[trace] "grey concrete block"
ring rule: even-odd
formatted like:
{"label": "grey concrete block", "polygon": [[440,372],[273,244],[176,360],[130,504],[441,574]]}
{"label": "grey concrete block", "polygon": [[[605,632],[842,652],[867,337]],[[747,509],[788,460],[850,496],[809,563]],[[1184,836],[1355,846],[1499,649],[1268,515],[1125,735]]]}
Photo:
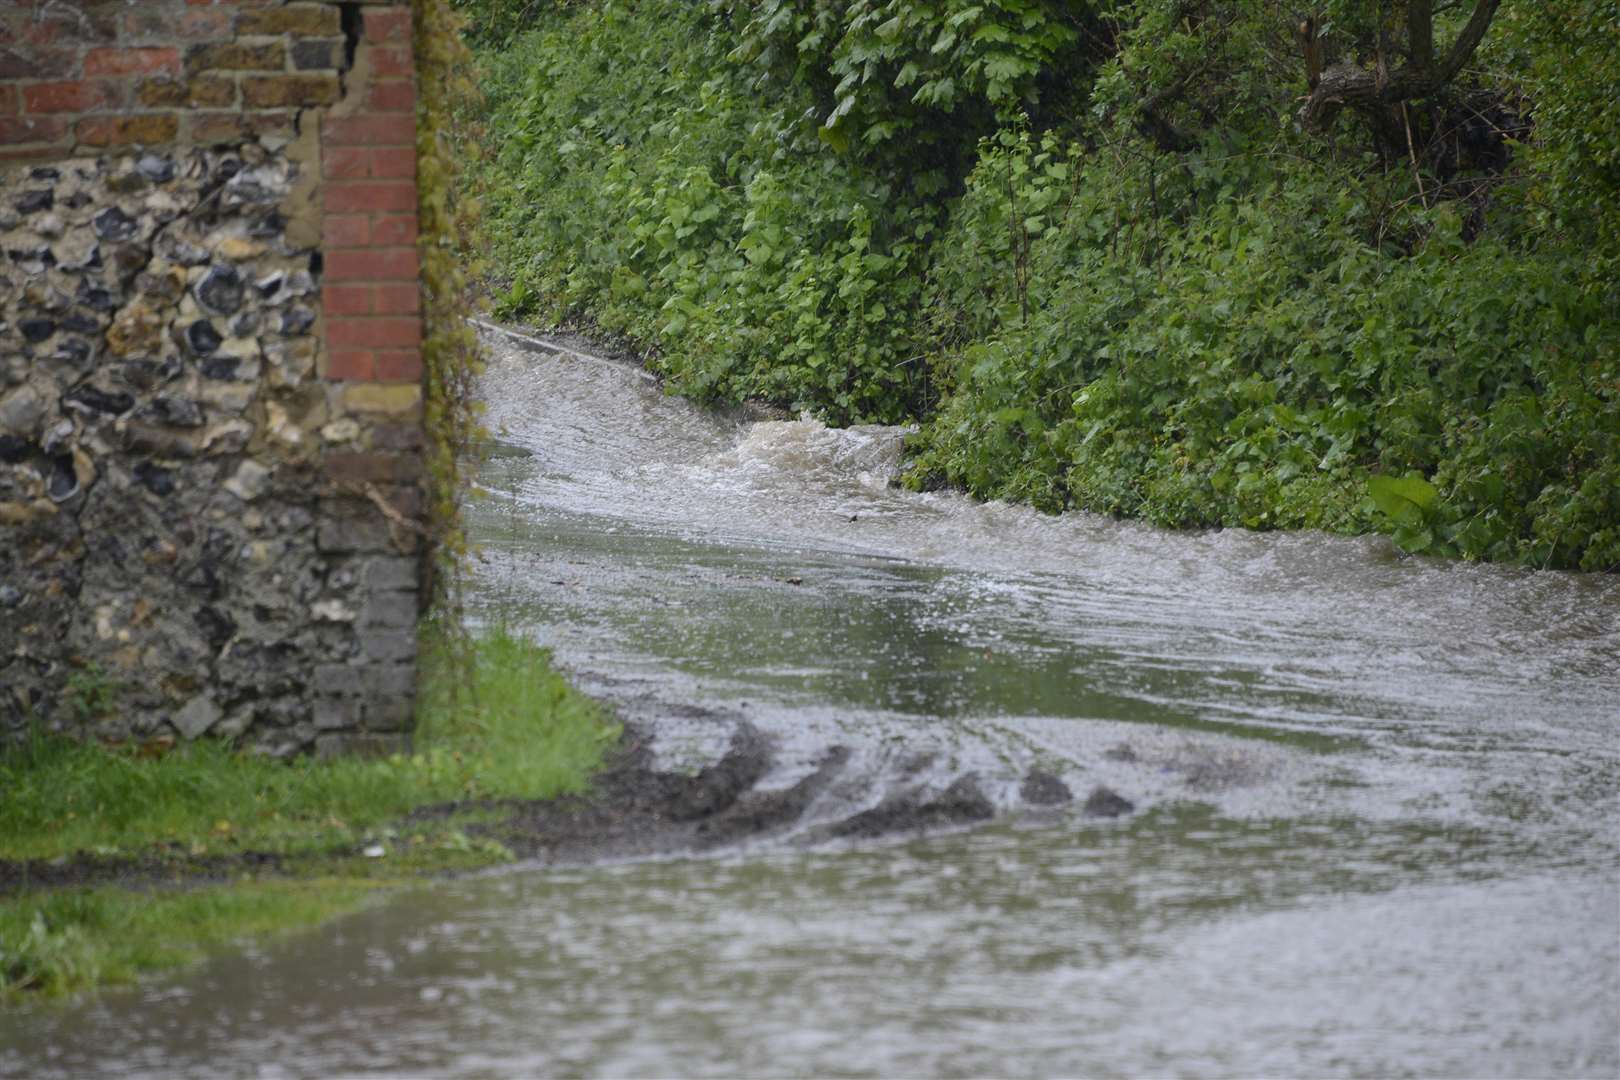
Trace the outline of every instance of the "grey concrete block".
{"label": "grey concrete block", "polygon": [[366,599],[360,622],[363,627],[400,628],[415,628],[419,615],[417,597],[414,592],[378,592]]}
{"label": "grey concrete block", "polygon": [[417,636],[414,628],[406,629],[373,628],[364,632],[361,637],[361,649],[363,656],[372,661],[410,661],[416,658],[418,650]]}
{"label": "grey concrete block", "polygon": [[412,557],[373,557],[365,561],[362,579],[368,589],[389,591],[398,590],[418,590],[420,580],[420,566],[418,560]]}
{"label": "grey concrete block", "polygon": [[323,731],[345,730],[349,732],[361,728],[362,706],[359,701],[330,699],[317,702],[313,707],[314,724],[316,728]]}
{"label": "grey concrete block", "polygon": [[342,664],[325,664],[315,666],[312,683],[315,693],[323,697],[338,697],[351,696],[360,692],[360,687],[356,677],[357,669],[353,666]]}
{"label": "grey concrete block", "polygon": [[408,663],[378,663],[359,666],[354,669],[358,674],[360,693],[368,699],[382,699],[414,696],[417,683],[417,673],[415,665]]}

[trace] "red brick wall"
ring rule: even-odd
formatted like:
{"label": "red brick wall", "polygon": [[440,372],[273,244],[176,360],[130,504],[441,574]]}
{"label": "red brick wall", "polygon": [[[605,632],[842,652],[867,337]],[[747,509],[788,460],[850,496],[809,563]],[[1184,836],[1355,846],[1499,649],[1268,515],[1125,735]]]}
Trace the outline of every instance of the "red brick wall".
{"label": "red brick wall", "polygon": [[364,14],[363,52],[356,62],[367,65],[364,92],[323,117],[322,158],[324,202],[325,302],[329,349],[326,373],[329,379],[392,382],[419,382],[422,373],[416,213],[415,90],[409,8],[371,9]]}
{"label": "red brick wall", "polygon": [[346,46],[339,5],[324,2],[280,3],[275,0],[95,0],[0,0],[0,158],[50,158],[125,146],[223,142],[263,134],[291,135],[299,110],[333,105],[339,98]]}

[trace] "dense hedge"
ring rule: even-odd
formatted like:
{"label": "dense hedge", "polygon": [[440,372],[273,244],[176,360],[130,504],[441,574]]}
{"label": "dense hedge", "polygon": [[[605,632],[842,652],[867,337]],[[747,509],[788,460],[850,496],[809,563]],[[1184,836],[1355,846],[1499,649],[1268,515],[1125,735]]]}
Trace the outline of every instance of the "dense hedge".
{"label": "dense hedge", "polygon": [[[1297,27],[1257,0],[1067,4],[1051,0],[738,0],[700,4],[469,0],[483,39],[491,155],[484,172],[506,308],[585,318],[641,342],[678,390],[712,398],[762,397],[818,411],[834,422],[924,420],[910,477],[1056,510],[1077,507],[1171,524],[1391,531],[1407,549],[1593,570],[1620,567],[1620,73],[1607,60],[1620,44],[1620,2],[1507,5],[1457,81],[1367,119],[1351,111],[1326,126],[1297,120],[1307,87]],[[1314,32],[1332,61],[1400,63],[1400,36],[1349,2],[1329,5]],[[1434,27],[1438,50],[1469,12],[1455,8]]]}

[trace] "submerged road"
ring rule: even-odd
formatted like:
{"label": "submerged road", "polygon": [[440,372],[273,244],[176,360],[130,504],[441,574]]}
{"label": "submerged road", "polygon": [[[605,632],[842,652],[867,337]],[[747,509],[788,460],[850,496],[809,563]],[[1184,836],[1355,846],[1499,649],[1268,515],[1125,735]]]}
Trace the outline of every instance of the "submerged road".
{"label": "submerged road", "polygon": [[[1385,540],[1228,531],[1195,535],[891,488],[903,432],[706,411],[667,396],[633,366],[491,333],[486,390],[497,443],[472,520],[485,551],[474,607],[548,643],[571,675],[645,730],[665,767],[696,770],[720,755],[745,721],[775,748],[765,789],[791,787],[841,746],[848,758],[797,822],[723,852],[433,884],[310,935],[74,1007],[0,1018],[0,1074],[28,1065],[30,1075],[1188,1075],[1614,1076],[1620,1072],[1620,579],[1401,558]],[[828,844],[824,827],[898,798],[924,799],[968,778],[1000,812],[980,828]],[[1080,810],[1098,785],[1135,803],[1135,813],[1104,821]],[[1077,799],[1055,808],[1031,797],[1031,769],[1055,776]]]}

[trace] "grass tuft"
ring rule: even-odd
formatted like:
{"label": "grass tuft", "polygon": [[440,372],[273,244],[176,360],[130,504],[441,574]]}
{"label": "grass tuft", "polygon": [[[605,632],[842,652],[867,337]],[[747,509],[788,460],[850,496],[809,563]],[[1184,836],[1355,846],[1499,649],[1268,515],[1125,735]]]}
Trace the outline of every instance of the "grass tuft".
{"label": "grass tuft", "polygon": [[[418,807],[467,800],[550,797],[583,791],[620,730],[597,704],[577,693],[551,668],[548,651],[501,627],[468,641],[460,664],[453,644],[437,639],[424,650],[414,753],[377,760],[275,761],[216,742],[196,742],[156,758],[41,733],[0,753],[0,860],[47,860],[87,855],[172,862],[263,852],[282,856],[282,872],[303,880],[248,880],[176,891],[137,891],[115,887],[24,891],[0,900],[0,999],[28,991],[58,995],[182,963],[231,938],[308,925],[357,906],[380,886],[423,873],[469,869],[510,859],[501,845],[466,835],[475,813],[407,824],[404,817]],[[355,856],[359,844],[384,841],[389,857],[377,861]]]}

